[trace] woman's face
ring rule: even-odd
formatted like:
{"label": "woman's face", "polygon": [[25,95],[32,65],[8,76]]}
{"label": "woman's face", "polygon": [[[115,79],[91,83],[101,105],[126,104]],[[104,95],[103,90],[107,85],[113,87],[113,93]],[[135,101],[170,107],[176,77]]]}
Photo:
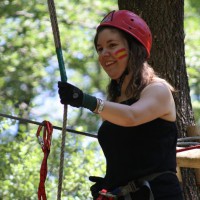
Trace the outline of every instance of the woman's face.
{"label": "woman's face", "polygon": [[99,57],[99,61],[101,65],[105,71],[111,79],[116,80],[120,78],[122,74],[125,70],[127,66],[128,60],[129,51],[128,48],[128,44],[126,40],[122,35],[120,32],[115,29],[106,28],[100,32],[98,36],[96,49]]}

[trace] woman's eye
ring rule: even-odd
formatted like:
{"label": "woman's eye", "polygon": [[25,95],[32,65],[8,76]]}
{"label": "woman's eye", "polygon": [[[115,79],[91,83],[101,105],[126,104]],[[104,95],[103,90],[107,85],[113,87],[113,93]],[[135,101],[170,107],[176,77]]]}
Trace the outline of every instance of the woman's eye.
{"label": "woman's eye", "polygon": [[118,44],[112,43],[109,45],[111,48],[116,46]]}
{"label": "woman's eye", "polygon": [[97,48],[97,53],[101,53],[103,50],[103,48]]}

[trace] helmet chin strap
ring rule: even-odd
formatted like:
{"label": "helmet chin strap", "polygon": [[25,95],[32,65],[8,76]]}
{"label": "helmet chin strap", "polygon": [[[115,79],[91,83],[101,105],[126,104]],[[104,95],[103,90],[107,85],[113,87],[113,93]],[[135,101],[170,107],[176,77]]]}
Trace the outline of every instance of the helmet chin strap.
{"label": "helmet chin strap", "polygon": [[126,68],[124,72],[122,74],[118,80],[120,81],[115,80],[116,87],[117,93],[116,91],[117,97],[121,96],[121,91],[122,85],[126,76],[127,74],[128,76],[128,69]]}

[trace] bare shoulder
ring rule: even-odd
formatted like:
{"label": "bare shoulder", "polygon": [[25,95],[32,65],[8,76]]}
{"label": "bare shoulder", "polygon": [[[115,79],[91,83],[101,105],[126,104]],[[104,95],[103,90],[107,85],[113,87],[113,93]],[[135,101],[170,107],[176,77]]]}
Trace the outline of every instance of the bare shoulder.
{"label": "bare shoulder", "polygon": [[174,99],[172,93],[170,86],[166,83],[162,81],[160,83],[159,81],[150,84],[144,88],[141,94],[141,99],[144,99],[142,100],[147,101],[155,102],[152,104],[156,105],[157,109],[163,110],[161,109],[164,108],[165,110],[164,114],[161,116],[159,117],[169,121],[175,121],[176,117],[176,111]]}
{"label": "bare shoulder", "polygon": [[170,98],[172,97],[172,93],[170,88],[168,84],[163,81],[158,81],[154,82],[145,87],[141,93],[141,97],[144,96],[149,95],[147,96],[151,95],[149,96],[155,95],[158,99],[158,97],[163,98],[161,97],[166,98],[168,98],[166,97]]}

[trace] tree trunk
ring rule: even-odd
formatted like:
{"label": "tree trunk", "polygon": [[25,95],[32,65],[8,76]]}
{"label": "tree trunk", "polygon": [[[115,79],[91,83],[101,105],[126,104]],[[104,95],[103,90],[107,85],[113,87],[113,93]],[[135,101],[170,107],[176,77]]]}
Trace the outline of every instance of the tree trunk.
{"label": "tree trunk", "polygon": [[[153,44],[151,52],[151,58],[149,62],[159,75],[167,80],[174,86],[177,91],[175,95],[175,101],[177,108],[177,125],[179,132],[179,137],[185,137],[187,134],[187,127],[193,126],[195,125],[190,96],[190,91],[189,87],[184,54],[185,51],[184,46],[184,29],[183,25],[184,21],[184,0],[141,0],[118,0],[119,9],[124,9],[131,10],[139,15],[146,21],[150,28],[152,32],[153,38]],[[199,200],[200,192],[195,179],[195,173],[193,169],[182,169],[183,188],[184,198],[186,200]]]}

